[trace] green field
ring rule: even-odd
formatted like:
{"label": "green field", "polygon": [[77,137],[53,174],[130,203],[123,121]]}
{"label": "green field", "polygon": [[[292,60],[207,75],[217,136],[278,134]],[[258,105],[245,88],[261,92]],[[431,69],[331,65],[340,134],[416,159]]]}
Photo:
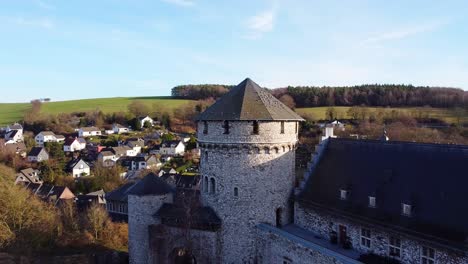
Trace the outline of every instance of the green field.
{"label": "green field", "polygon": [[[427,116],[431,118],[436,118],[444,121],[448,123],[458,123],[458,117],[460,117],[460,122],[464,123],[468,122],[468,110],[457,110],[441,108],[410,107],[399,108],[379,107],[367,107],[368,111],[371,112],[384,111],[384,113],[389,113],[394,110],[398,111],[398,112],[407,114],[414,117],[423,116]],[[313,119],[317,120],[321,120],[326,119],[326,114],[328,107],[314,107],[312,108],[299,108],[295,110],[300,114],[309,114]],[[350,107],[336,106],[338,107],[334,107],[338,115],[338,119],[346,119],[351,118],[346,114]]]}
{"label": "green field", "polygon": [[[76,100],[42,103],[41,113],[57,114],[62,113],[81,112],[92,111],[98,109],[106,113],[117,112],[126,112],[128,109],[128,105],[133,101],[138,100],[143,102],[151,108],[155,105],[158,105],[163,108],[170,110],[181,107],[191,100],[173,99],[170,97],[118,97],[114,98],[108,98],[90,99]],[[4,103],[0,103],[0,125],[6,125],[22,119],[26,110],[30,108],[30,103],[16,103],[10,104]]]}

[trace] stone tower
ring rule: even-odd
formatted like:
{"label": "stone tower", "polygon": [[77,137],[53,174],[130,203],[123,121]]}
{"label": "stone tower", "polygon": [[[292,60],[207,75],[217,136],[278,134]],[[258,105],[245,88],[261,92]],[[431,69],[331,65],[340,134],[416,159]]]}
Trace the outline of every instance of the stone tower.
{"label": "stone tower", "polygon": [[198,139],[201,152],[200,174],[202,178],[201,198],[204,205],[213,208],[222,221],[220,236],[222,263],[255,263],[255,239],[256,225],[263,223],[280,226],[290,222],[293,210],[289,201],[295,185],[295,150],[298,138],[298,124],[303,119],[273,96],[250,79],[246,79],[226,94],[198,117],[197,127]]}

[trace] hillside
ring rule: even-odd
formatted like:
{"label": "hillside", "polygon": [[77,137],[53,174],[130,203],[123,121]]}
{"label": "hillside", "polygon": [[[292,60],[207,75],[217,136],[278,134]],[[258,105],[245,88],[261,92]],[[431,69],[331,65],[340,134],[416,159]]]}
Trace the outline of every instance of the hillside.
{"label": "hillside", "polygon": [[[116,97],[114,98],[108,98],[88,99],[63,101],[43,103],[42,105],[41,112],[46,113],[53,114],[90,111],[98,109],[105,113],[116,112],[125,112],[128,110],[128,106],[132,101],[139,100],[151,107],[156,104],[163,108],[170,110],[181,107],[191,100],[179,99],[174,99],[170,97]],[[3,126],[22,119],[25,112],[32,106],[28,103],[0,103],[0,125]]]}

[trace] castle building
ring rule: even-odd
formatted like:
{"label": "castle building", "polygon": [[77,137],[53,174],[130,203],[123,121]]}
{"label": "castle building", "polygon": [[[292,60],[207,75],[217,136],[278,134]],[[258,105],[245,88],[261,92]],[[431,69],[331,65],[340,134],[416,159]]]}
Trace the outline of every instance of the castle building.
{"label": "castle building", "polygon": [[303,119],[251,80],[246,79],[227,93],[198,117],[197,134],[201,154],[200,167],[200,184],[198,189],[173,188],[156,175],[148,176],[128,196],[129,249],[130,263],[249,263],[374,263],[390,259],[403,263],[467,263],[468,207],[464,202],[464,189],[467,183],[468,146],[455,146],[386,141],[353,140],[325,137],[316,148],[302,180],[296,183],[295,152],[298,140],[299,124]]}

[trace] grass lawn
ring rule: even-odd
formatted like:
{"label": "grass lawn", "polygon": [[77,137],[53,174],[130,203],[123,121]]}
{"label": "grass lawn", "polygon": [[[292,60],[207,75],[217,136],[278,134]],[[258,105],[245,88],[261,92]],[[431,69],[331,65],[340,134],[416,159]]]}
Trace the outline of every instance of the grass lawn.
{"label": "grass lawn", "polygon": [[[43,103],[42,106],[41,112],[46,113],[53,114],[90,111],[98,109],[106,113],[117,112],[126,112],[130,103],[135,100],[139,100],[143,102],[151,108],[156,104],[171,111],[184,105],[191,100],[177,99],[173,99],[170,97],[118,97],[114,98],[109,98],[89,99],[53,102]],[[13,103],[15,104],[0,103],[0,125],[6,125],[22,119],[25,111],[30,108],[30,103]]]}
{"label": "grass lawn", "polygon": [[[468,110],[461,110],[464,112],[458,113],[454,109],[436,108],[410,107],[394,108],[382,107],[367,107],[371,113],[380,110],[387,112],[392,112],[390,111],[395,110],[406,113],[416,117],[421,113],[428,113],[428,116],[432,118],[436,118],[444,121],[448,123],[457,123],[457,115],[461,116],[460,121],[464,123],[468,122]],[[297,108],[296,112],[300,114],[311,114],[314,119],[318,120],[322,119],[326,119],[326,112],[329,107],[313,107],[311,108]],[[338,119],[345,119],[350,118],[347,114],[349,107],[338,106],[333,108],[337,109]]]}

